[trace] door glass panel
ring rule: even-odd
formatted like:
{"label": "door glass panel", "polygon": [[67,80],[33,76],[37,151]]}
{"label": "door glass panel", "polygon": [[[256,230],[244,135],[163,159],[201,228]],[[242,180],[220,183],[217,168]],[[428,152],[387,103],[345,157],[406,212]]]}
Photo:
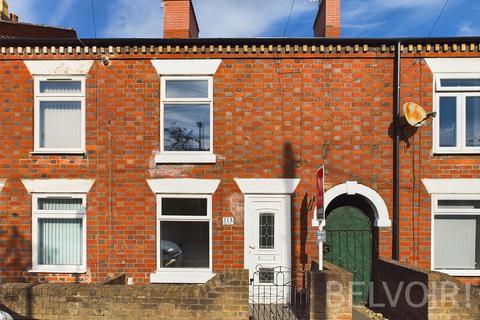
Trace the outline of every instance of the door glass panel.
{"label": "door glass panel", "polygon": [[274,213],[260,213],[259,218],[259,244],[260,249],[274,249]]}
{"label": "door glass panel", "polygon": [[457,100],[456,97],[440,97],[440,103],[439,122],[440,120],[439,137],[440,141],[439,142],[440,147],[455,147],[457,137],[456,133],[457,129],[456,108],[457,108],[456,103]]}
{"label": "door glass panel", "polygon": [[272,268],[260,268],[259,271],[259,283],[274,283],[274,269]]}
{"label": "door glass panel", "polygon": [[466,146],[480,146],[480,97],[473,97],[471,96],[466,98]]}

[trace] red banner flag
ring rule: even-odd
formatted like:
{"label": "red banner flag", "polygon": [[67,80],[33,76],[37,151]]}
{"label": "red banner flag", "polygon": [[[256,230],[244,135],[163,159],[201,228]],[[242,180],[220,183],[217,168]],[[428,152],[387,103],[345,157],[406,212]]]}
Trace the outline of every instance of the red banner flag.
{"label": "red banner flag", "polygon": [[316,196],[317,216],[317,220],[323,220],[324,218],[324,167],[323,165],[317,170],[316,175]]}

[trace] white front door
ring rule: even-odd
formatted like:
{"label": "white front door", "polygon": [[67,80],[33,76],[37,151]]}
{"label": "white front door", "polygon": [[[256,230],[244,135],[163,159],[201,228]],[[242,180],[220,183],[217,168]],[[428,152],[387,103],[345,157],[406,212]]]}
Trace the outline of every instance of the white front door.
{"label": "white front door", "polygon": [[291,244],[290,195],[245,195],[245,268],[249,269],[250,281],[250,301],[254,303],[285,303],[285,294],[283,286],[290,282]]}

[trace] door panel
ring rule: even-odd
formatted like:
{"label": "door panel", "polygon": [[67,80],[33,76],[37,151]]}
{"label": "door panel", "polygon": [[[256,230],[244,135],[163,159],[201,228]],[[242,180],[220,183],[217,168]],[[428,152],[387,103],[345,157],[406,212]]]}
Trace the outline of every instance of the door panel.
{"label": "door panel", "polygon": [[353,289],[357,294],[353,296],[353,302],[357,304],[368,302],[368,291],[371,275],[372,251],[372,234],[370,220],[360,209],[354,207],[346,206],[335,209],[328,215],[326,224],[327,238],[325,249],[324,259],[352,273],[354,282]]}
{"label": "door panel", "polygon": [[252,302],[257,303],[275,303],[281,301],[284,296],[284,292],[278,290],[279,286],[289,282],[291,279],[285,279],[285,268],[290,268],[290,200],[288,196],[245,196],[245,268],[248,268],[251,280],[250,295]]}

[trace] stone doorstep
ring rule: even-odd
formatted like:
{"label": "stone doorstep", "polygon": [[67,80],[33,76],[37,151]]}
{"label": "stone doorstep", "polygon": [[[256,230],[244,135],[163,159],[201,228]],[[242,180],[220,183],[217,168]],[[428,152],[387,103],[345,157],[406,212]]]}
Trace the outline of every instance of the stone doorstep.
{"label": "stone doorstep", "polygon": [[386,318],[380,313],[375,312],[371,310],[364,306],[353,306],[352,309],[352,320],[389,320]]}

